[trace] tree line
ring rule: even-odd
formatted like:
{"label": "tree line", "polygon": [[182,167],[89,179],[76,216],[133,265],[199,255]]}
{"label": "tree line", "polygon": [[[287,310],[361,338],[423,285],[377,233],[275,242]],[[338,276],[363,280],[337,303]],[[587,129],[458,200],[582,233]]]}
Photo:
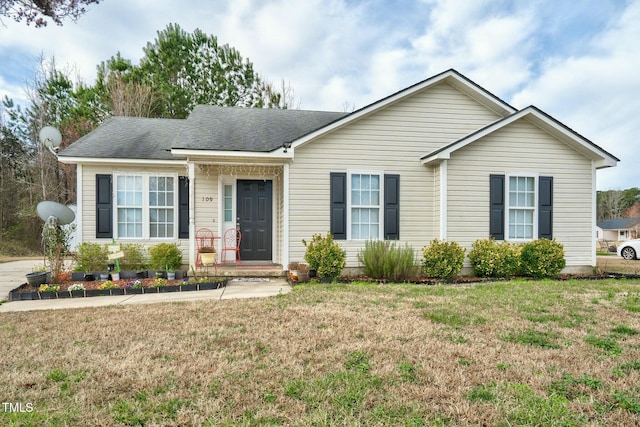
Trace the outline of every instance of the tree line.
{"label": "tree line", "polygon": [[87,84],[72,78],[70,71],[60,69],[53,58],[41,58],[33,80],[25,88],[28,102],[26,106],[17,105],[13,100],[5,96],[0,107],[0,253],[17,255],[39,250],[41,223],[35,212],[35,207],[40,200],[53,200],[64,204],[75,203],[76,182],[75,167],[58,163],[56,158],[38,142],[38,131],[48,125],[57,127],[63,136],[61,148],[65,148],[112,116],[128,116],[160,118],[186,118],[195,105],[202,104],[264,108],[296,108],[294,92],[284,81],[276,85],[260,76],[249,59],[244,59],[236,49],[197,29],[192,33],[186,32],[176,24],[170,24],[142,49],[144,54],[137,64],[117,53],[97,66],[95,83]]}

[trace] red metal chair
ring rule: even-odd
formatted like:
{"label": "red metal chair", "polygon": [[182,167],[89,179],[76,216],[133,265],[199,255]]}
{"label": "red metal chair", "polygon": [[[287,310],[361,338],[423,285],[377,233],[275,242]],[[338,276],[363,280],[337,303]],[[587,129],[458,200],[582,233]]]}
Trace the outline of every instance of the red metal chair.
{"label": "red metal chair", "polygon": [[240,252],[241,234],[240,230],[234,228],[227,230],[224,234],[223,241],[222,258],[222,262],[226,263],[227,259],[226,256],[226,252],[235,252],[234,261],[237,265],[240,261]]}
{"label": "red metal chair", "polygon": [[200,249],[204,247],[211,247],[215,248],[215,236],[212,230],[206,228],[202,228],[197,230],[195,238],[197,248],[197,252],[196,267],[202,267],[202,262],[200,253]]}

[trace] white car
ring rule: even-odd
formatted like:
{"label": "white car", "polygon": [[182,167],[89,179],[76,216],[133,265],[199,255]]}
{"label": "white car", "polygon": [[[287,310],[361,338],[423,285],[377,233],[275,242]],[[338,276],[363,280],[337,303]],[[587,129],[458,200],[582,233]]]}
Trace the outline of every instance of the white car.
{"label": "white car", "polygon": [[622,243],[618,245],[617,250],[617,254],[623,258],[627,260],[631,260],[638,259],[640,254],[640,239],[633,239]]}

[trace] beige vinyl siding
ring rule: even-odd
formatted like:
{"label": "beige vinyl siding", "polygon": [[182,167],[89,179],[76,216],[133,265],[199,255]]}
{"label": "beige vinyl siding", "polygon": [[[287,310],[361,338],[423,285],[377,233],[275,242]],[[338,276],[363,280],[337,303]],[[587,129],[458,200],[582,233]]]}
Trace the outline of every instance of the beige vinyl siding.
{"label": "beige vinyl siding", "polygon": [[[179,176],[186,176],[188,171],[182,166],[178,167],[162,166],[148,166],[100,165],[84,164],[82,170],[82,191],[83,199],[77,203],[82,203],[82,231],[83,241],[97,243],[101,244],[110,243],[112,239],[96,239],[96,174],[108,174],[112,175],[121,174],[153,174],[157,175],[168,174],[176,174]],[[147,248],[155,244],[163,242],[177,243],[181,250],[183,255],[183,263],[188,264],[188,239],[117,239],[117,242],[124,243],[138,243],[143,244]],[[178,213],[176,209],[175,215],[176,225]],[[114,193],[115,191],[115,180],[114,182]]]}
{"label": "beige vinyl siding", "polygon": [[[290,261],[302,261],[305,251],[301,239],[310,239],[315,232],[324,234],[329,231],[330,218],[329,214],[330,172],[345,172],[349,171],[400,174],[400,243],[407,242],[418,250],[437,235],[437,216],[439,211],[434,207],[434,169],[420,164],[421,157],[496,120],[498,116],[448,84],[441,84],[413,95],[296,149],[290,172]],[[347,253],[347,266],[357,266],[357,253],[364,245],[364,241],[339,241]]]}
{"label": "beige vinyl siding", "polygon": [[568,146],[560,142],[526,120],[520,120],[453,153],[448,163],[448,240],[455,240],[470,250],[472,244],[476,239],[489,237],[489,174],[533,174],[553,177],[553,237],[564,245],[567,266],[587,266],[591,264],[593,244],[591,240],[594,214],[592,210],[592,197],[593,191],[591,161]]}
{"label": "beige vinyl siding", "polygon": [[[216,236],[220,236],[222,231],[220,227],[221,216],[219,214],[219,205],[224,202],[219,199],[223,196],[222,191],[219,187],[218,170],[214,167],[200,167],[196,164],[195,171],[194,199],[195,201],[195,228],[196,232],[201,228],[209,228]],[[216,245],[220,245],[221,240],[217,240]],[[217,248],[218,252],[221,249]]]}

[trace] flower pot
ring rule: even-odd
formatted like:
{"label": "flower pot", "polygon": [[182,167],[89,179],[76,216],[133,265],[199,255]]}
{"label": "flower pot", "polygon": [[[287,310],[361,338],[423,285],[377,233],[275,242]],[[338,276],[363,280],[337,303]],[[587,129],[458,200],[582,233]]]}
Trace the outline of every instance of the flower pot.
{"label": "flower pot", "polygon": [[200,283],[198,284],[199,288],[200,291],[207,290],[211,290],[218,289],[218,283],[210,282],[206,282],[204,283]]}
{"label": "flower pot", "polygon": [[159,271],[155,271],[154,276],[156,278],[165,278],[165,271],[163,271],[157,270]]}
{"label": "flower pot", "polygon": [[118,296],[123,295],[125,294],[125,290],[121,288],[115,288],[110,290],[111,292],[110,294],[113,296]]}
{"label": "flower pot", "polygon": [[317,277],[317,271],[313,269],[310,269],[308,274],[310,278],[314,278]]}
{"label": "flower pot", "polygon": [[202,253],[201,251],[200,255],[202,264],[206,266],[209,265],[215,265],[216,261],[216,253]]}
{"label": "flower pot", "polygon": [[90,273],[86,274],[84,274],[84,281],[95,281],[95,275]]}
{"label": "flower pot", "polygon": [[56,299],[57,297],[57,292],[39,292],[40,299]]}
{"label": "flower pot", "polygon": [[140,271],[136,272],[135,277],[139,279],[146,278],[148,278],[148,271],[146,270],[142,270],[144,271]]}
{"label": "flower pot", "polygon": [[291,270],[289,274],[292,281],[298,281],[299,279],[299,271],[297,270]]}
{"label": "flower pot", "polygon": [[69,291],[70,294],[72,298],[81,298],[85,297],[85,291],[83,290],[78,290],[74,291]]}
{"label": "flower pot", "polygon": [[308,282],[309,280],[309,273],[307,272],[298,272],[298,281],[301,282]]}
{"label": "flower pot", "polygon": [[105,281],[109,279],[109,274],[107,273],[100,273],[100,279],[101,281]]}
{"label": "flower pot", "polygon": [[30,285],[34,286],[38,286],[46,283],[50,281],[50,272],[34,272],[26,274],[27,283]]}
{"label": "flower pot", "polygon": [[174,280],[176,279],[176,275],[175,271],[167,271],[167,279],[170,280]]}
{"label": "flower pot", "polygon": [[71,293],[68,291],[62,291],[58,292],[58,297],[59,299],[70,298],[72,297]]}
{"label": "flower pot", "polygon": [[163,287],[158,287],[158,292],[161,293],[176,292],[180,290],[179,286],[161,286]]}
{"label": "flower pot", "polygon": [[125,290],[125,294],[129,295],[142,294],[144,293],[144,288],[126,288]]}
{"label": "flower pot", "polygon": [[195,291],[198,289],[198,285],[194,283],[195,284],[186,284],[180,285],[180,290],[183,291]]}
{"label": "flower pot", "polygon": [[119,281],[120,279],[120,273],[111,273],[111,280],[114,281]]}

